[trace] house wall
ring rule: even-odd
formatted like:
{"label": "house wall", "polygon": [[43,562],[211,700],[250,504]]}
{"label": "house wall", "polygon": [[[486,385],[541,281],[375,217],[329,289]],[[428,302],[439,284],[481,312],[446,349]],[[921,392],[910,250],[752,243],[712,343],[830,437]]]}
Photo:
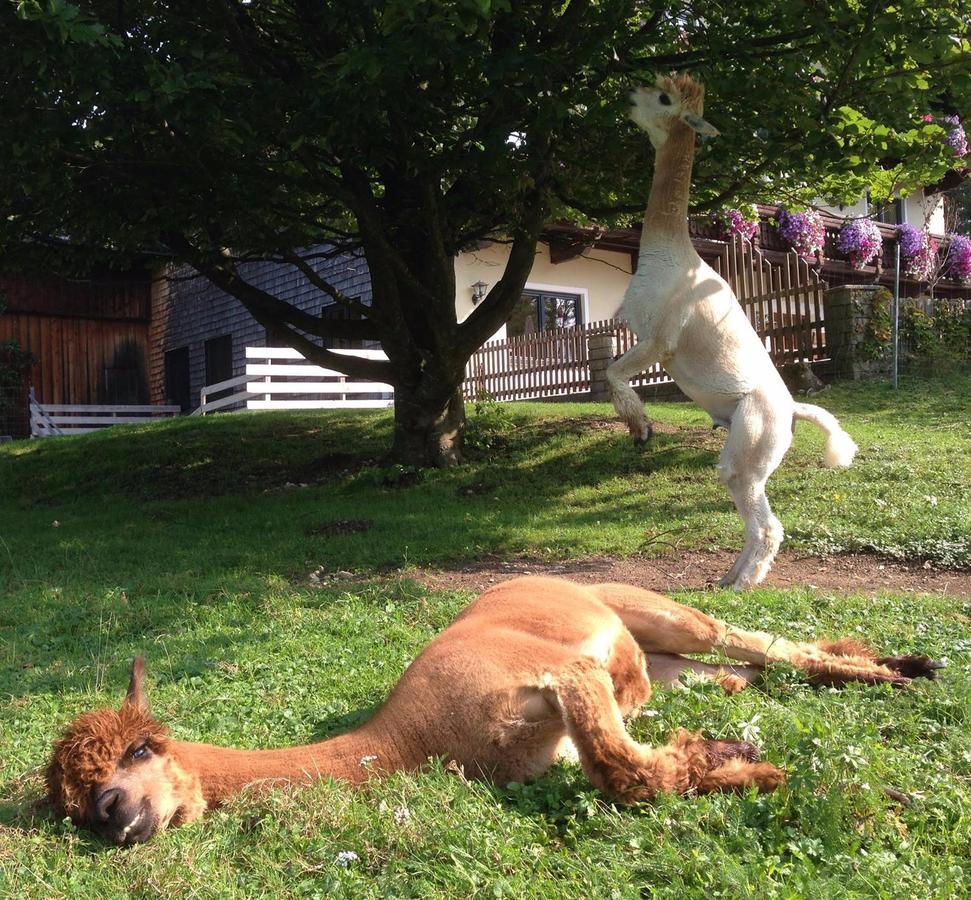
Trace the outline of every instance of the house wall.
{"label": "house wall", "polygon": [[[192,406],[198,405],[200,389],[205,385],[205,344],[207,340],[228,335],[232,338],[233,377],[245,373],[245,347],[250,346],[268,346],[266,332],[235,298],[221,291],[204,278],[187,269],[161,273],[152,288],[152,319],[150,333],[149,375],[152,403],[168,403],[165,380],[165,352],[186,347],[189,352],[189,381]],[[332,301],[292,266],[274,263],[250,263],[240,267],[242,276],[251,284],[312,314],[319,315],[324,307],[333,305]],[[331,283],[349,296],[370,302],[370,280],[365,260],[347,255],[337,259],[312,261],[316,270]]]}
{"label": "house wall", "polygon": [[[918,191],[902,199],[904,221],[919,228],[927,227],[932,234],[943,235],[946,230],[943,196],[939,193],[925,197],[922,191]],[[866,199],[862,199],[851,205],[845,206],[829,206],[820,203],[819,209],[839,217],[861,217],[869,215],[871,210]]]}
{"label": "house wall", "polygon": [[23,349],[29,350],[38,360],[31,372],[31,384],[39,402],[52,404],[101,404],[113,402],[148,402],[147,373],[150,283],[146,274],[72,282],[60,278],[18,274],[0,275],[0,291],[7,302],[7,311],[0,315],[0,341],[15,339]]}
{"label": "house wall", "polygon": [[[237,301],[188,269],[162,273],[152,284],[152,318],[149,333],[148,369],[152,403],[170,402],[165,385],[165,352],[188,347],[191,402],[197,405],[200,390],[205,384],[205,342],[229,334],[233,345],[233,376],[245,373],[245,346],[267,346],[266,332]],[[548,247],[540,243],[527,287],[557,288],[583,295],[585,322],[611,318],[619,307],[631,273],[630,254],[598,251],[555,265],[550,260]],[[317,314],[333,303],[292,266],[268,263],[255,263],[242,267],[243,276],[254,285],[310,313]],[[509,252],[508,245],[493,244],[463,254],[456,258],[457,314],[460,321],[473,311],[471,284],[481,280],[491,286],[502,276]],[[371,296],[367,266],[363,258],[346,256],[333,260],[314,263],[321,275],[347,294],[369,304]],[[504,326],[496,335],[506,334]]]}
{"label": "house wall", "polygon": [[905,199],[905,221],[920,228],[926,227],[932,234],[943,235],[947,230],[945,220],[943,195],[939,193],[926,197],[920,192],[911,195]]}
{"label": "house wall", "polygon": [[[527,282],[527,288],[548,289],[552,287],[584,296],[584,322],[592,322],[612,318],[619,309],[632,274],[630,253],[589,250],[583,255],[561,263],[551,263],[549,248],[546,244],[538,244],[535,260]],[[456,309],[459,320],[463,320],[473,311],[472,284],[481,281],[492,287],[502,275],[509,255],[509,246],[505,244],[489,244],[479,249],[468,251],[458,256],[455,263],[456,285]],[[499,338],[506,336],[504,325],[494,337]]]}

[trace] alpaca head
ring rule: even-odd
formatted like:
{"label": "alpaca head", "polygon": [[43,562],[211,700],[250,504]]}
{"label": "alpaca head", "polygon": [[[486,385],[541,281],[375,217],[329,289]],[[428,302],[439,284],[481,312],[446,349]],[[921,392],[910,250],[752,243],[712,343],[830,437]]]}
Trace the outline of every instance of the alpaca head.
{"label": "alpaca head", "polygon": [[165,728],[150,716],[142,685],[144,665],[139,657],[133,663],[127,696],[119,709],[102,709],[83,714],[70,724],[56,743],[46,774],[48,797],[58,817],[69,816],[78,827],[93,829],[117,845],[144,842],[174,820],[198,813],[202,802],[197,779],[187,776],[173,757]]}
{"label": "alpaca head", "polygon": [[715,136],[720,133],[702,117],[704,94],[704,86],[685,73],[659,77],[653,86],[641,86],[631,91],[630,100],[632,105],[631,118],[637,125],[647,132],[654,147],[660,149],[667,140],[672,130],[682,124],[702,135]]}

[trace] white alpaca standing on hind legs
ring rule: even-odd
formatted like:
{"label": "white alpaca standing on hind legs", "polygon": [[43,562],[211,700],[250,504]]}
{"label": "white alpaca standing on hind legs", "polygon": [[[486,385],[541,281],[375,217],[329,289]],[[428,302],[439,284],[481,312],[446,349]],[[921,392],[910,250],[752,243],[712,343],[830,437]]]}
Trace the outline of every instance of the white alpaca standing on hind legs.
{"label": "white alpaca standing on hind legs", "polygon": [[759,583],[766,575],[783,539],[783,527],[771,510],[764,490],[768,478],[781,462],[791,443],[795,419],[810,421],[826,434],[825,466],[849,466],[856,452],[856,445],[831,414],[817,406],[795,402],[728,284],[697,255],[689,236],[687,219],[695,134],[717,135],[718,131],[702,118],[704,88],[684,74],[659,78],[655,86],[637,88],[631,95],[633,121],[647,132],[656,151],[656,165],[641,238],[638,266],[625,295],[623,313],[640,341],[607,369],[613,404],[637,441],[647,441],[652,431],[641,401],[628,383],[632,377],[659,362],[684,393],[709,412],[714,422],[730,431],[718,465],[719,474],[745,524],[745,544],[737,560],[720,584],[742,590]]}

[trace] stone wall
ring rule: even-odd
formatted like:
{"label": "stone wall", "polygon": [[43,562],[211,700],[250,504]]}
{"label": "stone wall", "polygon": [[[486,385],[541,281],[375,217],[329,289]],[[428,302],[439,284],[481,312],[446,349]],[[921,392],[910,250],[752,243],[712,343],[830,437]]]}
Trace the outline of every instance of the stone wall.
{"label": "stone wall", "polygon": [[890,370],[890,333],[882,333],[887,329],[886,314],[880,311],[887,309],[891,296],[887,288],[877,285],[845,285],[828,289],[825,294],[826,327],[826,342],[832,359],[826,374],[836,378],[844,378],[856,380],[871,376],[888,374]]}

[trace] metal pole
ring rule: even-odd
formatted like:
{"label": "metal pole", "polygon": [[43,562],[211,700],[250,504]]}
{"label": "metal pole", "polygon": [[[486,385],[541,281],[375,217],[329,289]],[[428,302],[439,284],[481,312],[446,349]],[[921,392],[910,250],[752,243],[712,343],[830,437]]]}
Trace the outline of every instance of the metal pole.
{"label": "metal pole", "polygon": [[895,272],[892,319],[892,342],[893,362],[892,367],[893,388],[898,389],[899,341],[899,313],[900,297],[899,299],[901,252],[899,235],[895,245]]}

